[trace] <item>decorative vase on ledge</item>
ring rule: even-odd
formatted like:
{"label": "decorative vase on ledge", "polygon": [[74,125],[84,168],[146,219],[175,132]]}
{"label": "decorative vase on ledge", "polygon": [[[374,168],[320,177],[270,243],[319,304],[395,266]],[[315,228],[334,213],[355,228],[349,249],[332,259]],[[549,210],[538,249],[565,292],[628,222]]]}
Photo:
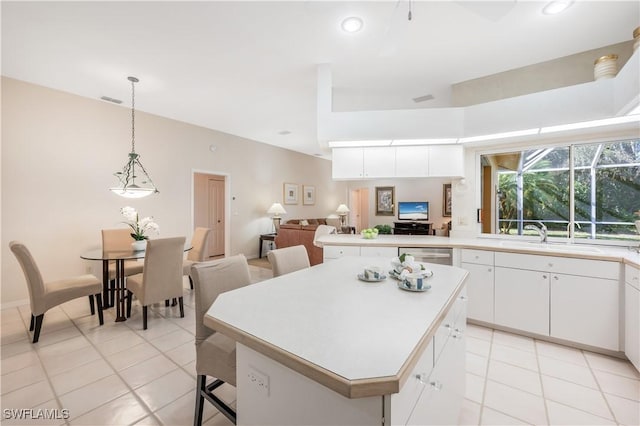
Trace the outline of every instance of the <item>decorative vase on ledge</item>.
{"label": "decorative vase on ledge", "polygon": [[640,220],[636,220],[635,222],[635,226],[637,230],[637,232],[640,236]]}
{"label": "decorative vase on ledge", "polygon": [[137,240],[132,243],[132,247],[134,251],[142,251],[146,249],[147,241],[148,240]]}

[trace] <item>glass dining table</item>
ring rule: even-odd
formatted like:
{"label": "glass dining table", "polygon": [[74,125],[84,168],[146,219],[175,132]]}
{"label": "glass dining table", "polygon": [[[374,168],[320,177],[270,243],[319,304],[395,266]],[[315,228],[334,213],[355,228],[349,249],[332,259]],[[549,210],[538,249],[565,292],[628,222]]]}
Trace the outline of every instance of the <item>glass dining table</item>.
{"label": "glass dining table", "polygon": [[[126,260],[136,260],[145,258],[145,250],[136,251],[132,249],[130,250],[104,250],[99,248],[89,250],[83,253],[80,257],[85,260],[89,260],[102,261],[103,289],[103,308],[105,309],[113,306],[114,301],[116,306],[116,322],[126,321],[125,310],[125,290],[126,292],[125,281],[124,266]],[[115,301],[109,298],[109,262],[115,262]],[[185,246],[185,251],[192,250],[192,245]]]}

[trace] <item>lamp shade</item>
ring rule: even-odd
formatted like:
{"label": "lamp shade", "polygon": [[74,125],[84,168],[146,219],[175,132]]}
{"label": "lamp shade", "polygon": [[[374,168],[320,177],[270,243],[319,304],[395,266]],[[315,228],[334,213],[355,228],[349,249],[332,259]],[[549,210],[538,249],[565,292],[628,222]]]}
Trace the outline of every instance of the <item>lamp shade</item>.
{"label": "lamp shade", "polygon": [[267,211],[268,214],[271,214],[277,217],[281,214],[286,214],[286,212],[282,205],[279,203],[273,203],[269,209]]}
{"label": "lamp shade", "polygon": [[336,212],[342,215],[347,213],[351,211],[350,210],[345,204],[340,204],[337,209]]}

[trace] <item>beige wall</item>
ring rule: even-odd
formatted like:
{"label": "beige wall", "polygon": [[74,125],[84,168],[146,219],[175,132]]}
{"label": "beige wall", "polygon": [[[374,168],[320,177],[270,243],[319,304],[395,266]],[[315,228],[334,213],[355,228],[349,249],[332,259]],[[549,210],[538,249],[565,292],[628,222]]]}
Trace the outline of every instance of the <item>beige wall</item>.
{"label": "beige wall", "polygon": [[[619,56],[617,63],[619,71],[625,64],[633,53],[633,40],[628,41],[528,66],[459,83],[452,85],[451,106],[459,107],[472,105],[544,91],[594,81],[594,61],[604,55],[615,54]],[[526,52],[525,46],[522,52]]]}
{"label": "beige wall", "polygon": [[[229,181],[228,226],[228,255],[243,253],[248,257],[257,257],[259,234],[271,231],[272,223],[265,210],[274,202],[282,202],[282,184],[288,182],[316,186],[316,205],[286,205],[285,219],[301,217],[325,217],[333,212],[340,201],[346,198],[346,183],[331,181],[331,162],[212,130],[136,111],[136,150],[160,191],[157,195],[138,200],[125,200],[107,190],[118,182],[112,174],[123,166],[130,148],[130,108],[89,99],[7,78],[2,78],[2,252],[2,307],[29,297],[18,263],[8,249],[9,240],[21,240],[30,248],[46,280],[85,273],[89,264],[78,257],[83,251],[100,246],[100,229],[123,226],[119,209],[127,204],[136,207],[142,216],[153,215],[161,228],[161,237],[184,235],[190,240],[192,233],[192,175],[195,170],[227,175]],[[210,151],[210,145],[216,145],[215,153]]]}
{"label": "beige wall", "polygon": [[[398,221],[397,216],[397,203],[400,201],[429,201],[429,221],[434,229],[439,229],[444,224],[450,221],[452,217],[442,217],[443,207],[443,184],[456,182],[460,179],[444,178],[424,178],[422,179],[384,179],[360,181],[349,181],[349,189],[352,190],[362,188],[369,188],[369,228],[379,224],[387,224],[393,227],[393,222]],[[376,187],[387,187],[390,186],[394,187],[395,207],[393,216],[376,216]]]}

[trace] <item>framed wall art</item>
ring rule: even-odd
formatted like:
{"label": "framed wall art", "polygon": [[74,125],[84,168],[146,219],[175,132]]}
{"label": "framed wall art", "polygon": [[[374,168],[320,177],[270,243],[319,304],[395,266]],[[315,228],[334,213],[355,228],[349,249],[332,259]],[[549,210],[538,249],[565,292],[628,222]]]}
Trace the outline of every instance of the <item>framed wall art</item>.
{"label": "framed wall art", "polygon": [[291,183],[283,183],[283,198],[284,204],[298,204],[298,185]]}
{"label": "framed wall art", "polygon": [[307,185],[303,185],[303,205],[314,205],[315,203],[315,186]]}
{"label": "framed wall art", "polygon": [[394,216],[394,187],[376,187],[376,216]]}
{"label": "framed wall art", "polygon": [[450,183],[448,184],[444,184],[443,187],[443,217],[451,217],[452,213],[452,198],[451,185]]}

